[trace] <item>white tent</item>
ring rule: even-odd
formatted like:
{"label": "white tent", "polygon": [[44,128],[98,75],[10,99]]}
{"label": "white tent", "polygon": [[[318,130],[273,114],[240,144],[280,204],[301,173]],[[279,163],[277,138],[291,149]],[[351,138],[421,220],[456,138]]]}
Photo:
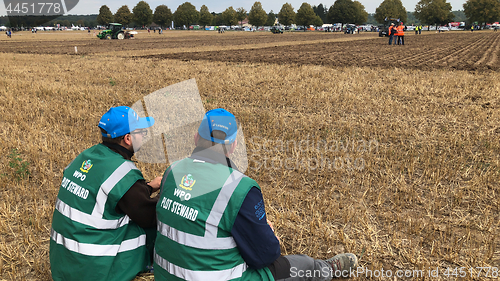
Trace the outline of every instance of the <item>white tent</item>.
{"label": "white tent", "polygon": [[0,31],[6,31],[7,29],[8,28],[4,26],[0,26]]}

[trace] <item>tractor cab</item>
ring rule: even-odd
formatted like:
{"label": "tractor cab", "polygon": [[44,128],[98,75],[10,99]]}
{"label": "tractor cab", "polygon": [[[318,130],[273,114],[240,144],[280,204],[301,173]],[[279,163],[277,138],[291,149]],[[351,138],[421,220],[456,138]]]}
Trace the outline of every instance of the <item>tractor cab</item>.
{"label": "tractor cab", "polygon": [[379,37],[388,36],[389,36],[389,28],[392,22],[395,26],[399,26],[400,19],[392,18],[386,18],[383,26],[379,26]]}
{"label": "tractor cab", "polygon": [[101,31],[97,36],[98,38],[103,39],[109,39],[107,40],[114,39],[125,39],[125,33],[122,29],[122,24],[116,23],[110,23],[108,29]]}
{"label": "tractor cab", "polygon": [[112,30],[113,33],[115,33],[119,31],[121,31],[122,27],[122,24],[114,23],[110,23],[109,25],[109,29]]}

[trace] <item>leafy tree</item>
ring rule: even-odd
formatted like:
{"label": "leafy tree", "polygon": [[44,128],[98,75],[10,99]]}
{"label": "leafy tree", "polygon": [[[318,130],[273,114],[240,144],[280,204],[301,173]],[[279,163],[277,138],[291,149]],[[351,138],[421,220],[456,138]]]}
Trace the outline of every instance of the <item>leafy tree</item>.
{"label": "leafy tree", "polygon": [[220,13],[218,14],[217,15],[214,11],[212,14],[213,18],[212,23],[211,25],[216,26],[222,25],[224,24]]}
{"label": "leafy tree", "polygon": [[451,4],[446,2],[443,0],[420,0],[417,4],[415,8],[415,15],[422,23],[432,25],[444,25],[452,21],[455,15],[451,11]]}
{"label": "leafy tree", "polygon": [[267,21],[266,21],[265,25],[268,26],[273,26],[275,24],[276,20],[276,13],[275,15],[272,9],[268,15]]}
{"label": "leafy tree", "polygon": [[466,16],[470,22],[476,22],[484,24],[489,23],[494,23],[500,19],[500,0],[469,0],[463,4],[464,12]]}
{"label": "leafy tree", "polygon": [[114,16],[114,20],[116,23],[120,23],[125,26],[129,24],[132,20],[133,19],[133,15],[129,9],[127,5],[122,5],[117,11]]}
{"label": "leafy tree", "polygon": [[174,19],[176,26],[184,26],[182,25],[188,26],[191,24],[196,23],[199,19],[200,15],[198,11],[196,9],[194,5],[193,6],[190,2],[186,2],[180,5],[179,5],[177,9],[174,13]]}
{"label": "leafy tree", "polygon": [[354,3],[356,11],[356,15],[354,20],[353,22],[358,25],[360,25],[366,23],[368,19],[368,14],[365,9],[364,5],[362,5],[359,1],[355,1],[352,3]]}
{"label": "leafy tree", "polygon": [[261,2],[256,1],[253,5],[248,15],[249,23],[254,26],[263,26],[267,20],[267,14],[262,7],[262,6]]}
{"label": "leafy tree", "polygon": [[101,6],[99,10],[99,14],[97,17],[97,21],[99,24],[100,25],[107,25],[113,21],[113,15],[108,6],[104,5],[102,6]]}
{"label": "leafy tree", "polygon": [[407,17],[406,21],[402,21],[407,25],[420,25],[420,21],[417,19],[416,18],[413,12],[407,12]]}
{"label": "leafy tree", "polygon": [[238,22],[237,13],[231,5],[229,8],[222,12],[221,16],[224,21],[225,24],[231,26],[236,25]]}
{"label": "leafy tree", "polygon": [[354,23],[356,19],[357,13],[357,8],[352,0],[336,0],[332,6],[329,9],[327,16],[328,21],[332,23],[340,23],[345,24],[350,23]]}
{"label": "leafy tree", "polygon": [[240,23],[241,26],[243,20],[247,17],[247,11],[242,7],[239,8],[238,7],[236,11],[237,15],[237,19]]}
{"label": "leafy tree", "polygon": [[157,24],[161,26],[161,27],[168,26],[173,19],[173,16],[171,10],[165,5],[160,5],[155,8],[155,11],[153,17],[153,21]]}
{"label": "leafy tree", "polygon": [[318,6],[314,6],[312,7],[315,13],[315,14],[319,16],[323,22],[326,22],[327,18],[327,12],[328,12],[327,8],[324,7],[323,4],[319,4]]}
{"label": "leafy tree", "polygon": [[211,24],[214,17],[209,11],[208,7],[206,5],[202,5],[199,12],[200,16],[199,20],[199,24],[203,26],[206,26]]}
{"label": "leafy tree", "polygon": [[295,13],[293,8],[291,4],[287,3],[284,3],[279,13],[278,14],[278,19],[281,24],[286,25],[290,25],[295,22],[296,13]]}
{"label": "leafy tree", "polygon": [[375,11],[375,18],[378,23],[384,23],[386,18],[389,19],[391,18],[400,19],[400,21],[407,22],[407,12],[401,1],[402,0],[384,0]]}
{"label": "leafy tree", "polygon": [[459,10],[457,11],[453,11],[451,12],[455,15],[454,20],[455,21],[459,22],[463,22],[467,21],[467,17],[464,12],[465,11]]}
{"label": "leafy tree", "polygon": [[153,13],[149,5],[149,4],[144,1],[140,1],[133,9],[134,18],[134,22],[141,26],[145,26],[151,24],[153,20]]}
{"label": "leafy tree", "polygon": [[321,16],[316,15],[316,17],[312,24],[315,26],[322,26],[324,23],[320,17]]}
{"label": "leafy tree", "polygon": [[295,21],[297,24],[305,27],[311,25],[315,22],[317,16],[312,8],[310,4],[304,2],[298,10],[296,14],[296,19]]}
{"label": "leafy tree", "polygon": [[368,15],[367,24],[374,25],[378,25],[378,23],[375,19],[374,17],[374,13],[369,13]]}

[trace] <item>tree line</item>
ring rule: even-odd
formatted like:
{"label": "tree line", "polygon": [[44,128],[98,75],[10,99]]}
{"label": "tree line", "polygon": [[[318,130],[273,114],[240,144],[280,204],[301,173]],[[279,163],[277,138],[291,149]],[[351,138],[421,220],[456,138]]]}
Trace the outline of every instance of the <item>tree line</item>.
{"label": "tree line", "polygon": [[[145,1],[140,1],[131,12],[126,5],[120,7],[114,15],[106,5],[101,6],[97,20],[102,25],[113,21],[127,25],[133,22],[141,26],[147,26],[153,23],[162,26],[169,26],[172,21],[176,27],[193,25],[197,24],[202,26],[213,25],[236,25],[246,19],[250,25],[256,26],[273,25],[277,19],[280,24],[285,25],[295,24],[301,26],[315,25],[319,26],[325,23],[360,24],[367,23],[369,16],[364,7],[358,0],[335,0],[333,4],[328,8],[322,4],[312,6],[305,2],[296,10],[290,3],[284,3],[281,9],[276,15],[272,10],[268,13],[262,8],[261,2],[256,1],[248,12],[243,7],[235,8],[231,6],[219,14],[211,13],[206,5],[201,6],[199,11],[189,2],[184,2],[172,13],[171,9],[165,5],[157,6],[154,13]],[[408,13],[400,0],[384,0],[377,8],[373,17],[376,22],[382,24],[391,18],[406,22],[410,14],[413,22],[429,25],[444,25],[455,20],[465,20],[471,23],[485,24],[495,22],[500,19],[500,0],[467,0],[463,6],[465,18],[456,16],[460,14],[453,11],[450,3],[445,0],[420,0],[415,7],[415,12]]]}
{"label": "tree line", "polygon": [[420,0],[415,7],[415,12],[407,12],[400,0],[384,0],[376,10],[375,14],[368,14],[363,6],[359,1],[347,0],[336,0],[329,8],[322,4],[314,7],[307,3],[303,3],[296,12],[291,4],[285,3],[277,14],[271,10],[268,14],[263,8],[261,2],[255,2],[248,12],[242,7],[236,8],[232,6],[220,13],[210,12],[206,5],[202,5],[199,11],[189,1],[178,6],[174,13],[167,5],[158,5],[153,12],[147,1],[141,1],[130,11],[127,5],[123,5],[113,14],[107,5],[100,6],[99,15],[81,16],[66,16],[54,18],[40,16],[36,17],[0,17],[0,24],[11,26],[36,26],[47,22],[51,25],[60,24],[65,27],[73,24],[81,26],[87,26],[106,25],[111,22],[117,22],[127,26],[139,27],[149,26],[153,23],[163,27],[170,26],[173,21],[176,27],[198,24],[202,26],[234,25],[241,24],[243,20],[248,19],[249,24],[256,26],[273,26],[277,19],[280,24],[285,25],[297,24],[305,26],[312,25],[319,26],[325,23],[383,24],[386,19],[394,18],[409,24],[443,25],[453,21],[466,21],[470,23],[482,24],[495,22],[500,19],[500,0],[469,0],[463,5],[464,11],[451,11],[451,4],[443,0]]}

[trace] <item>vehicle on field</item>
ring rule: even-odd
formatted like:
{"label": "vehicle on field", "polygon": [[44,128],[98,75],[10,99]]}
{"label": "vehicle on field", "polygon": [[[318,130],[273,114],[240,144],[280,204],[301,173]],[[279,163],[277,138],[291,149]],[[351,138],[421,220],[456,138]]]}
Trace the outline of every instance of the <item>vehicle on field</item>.
{"label": "vehicle on field", "polygon": [[389,28],[392,22],[396,26],[398,26],[400,21],[399,19],[391,18],[386,18],[383,25],[379,26],[379,37],[384,37],[384,36],[388,37],[389,35]]}
{"label": "vehicle on field", "polygon": [[357,26],[353,24],[346,24],[344,27],[344,34],[355,34],[357,31]]}
{"label": "vehicle on field", "polygon": [[279,26],[272,26],[270,30],[273,34],[283,34],[283,28]]}
{"label": "vehicle on field", "polygon": [[132,38],[138,33],[135,31],[122,30],[122,24],[116,23],[110,23],[108,29],[102,30],[97,36],[98,38],[103,39],[111,40],[112,39],[119,39],[119,40]]}

